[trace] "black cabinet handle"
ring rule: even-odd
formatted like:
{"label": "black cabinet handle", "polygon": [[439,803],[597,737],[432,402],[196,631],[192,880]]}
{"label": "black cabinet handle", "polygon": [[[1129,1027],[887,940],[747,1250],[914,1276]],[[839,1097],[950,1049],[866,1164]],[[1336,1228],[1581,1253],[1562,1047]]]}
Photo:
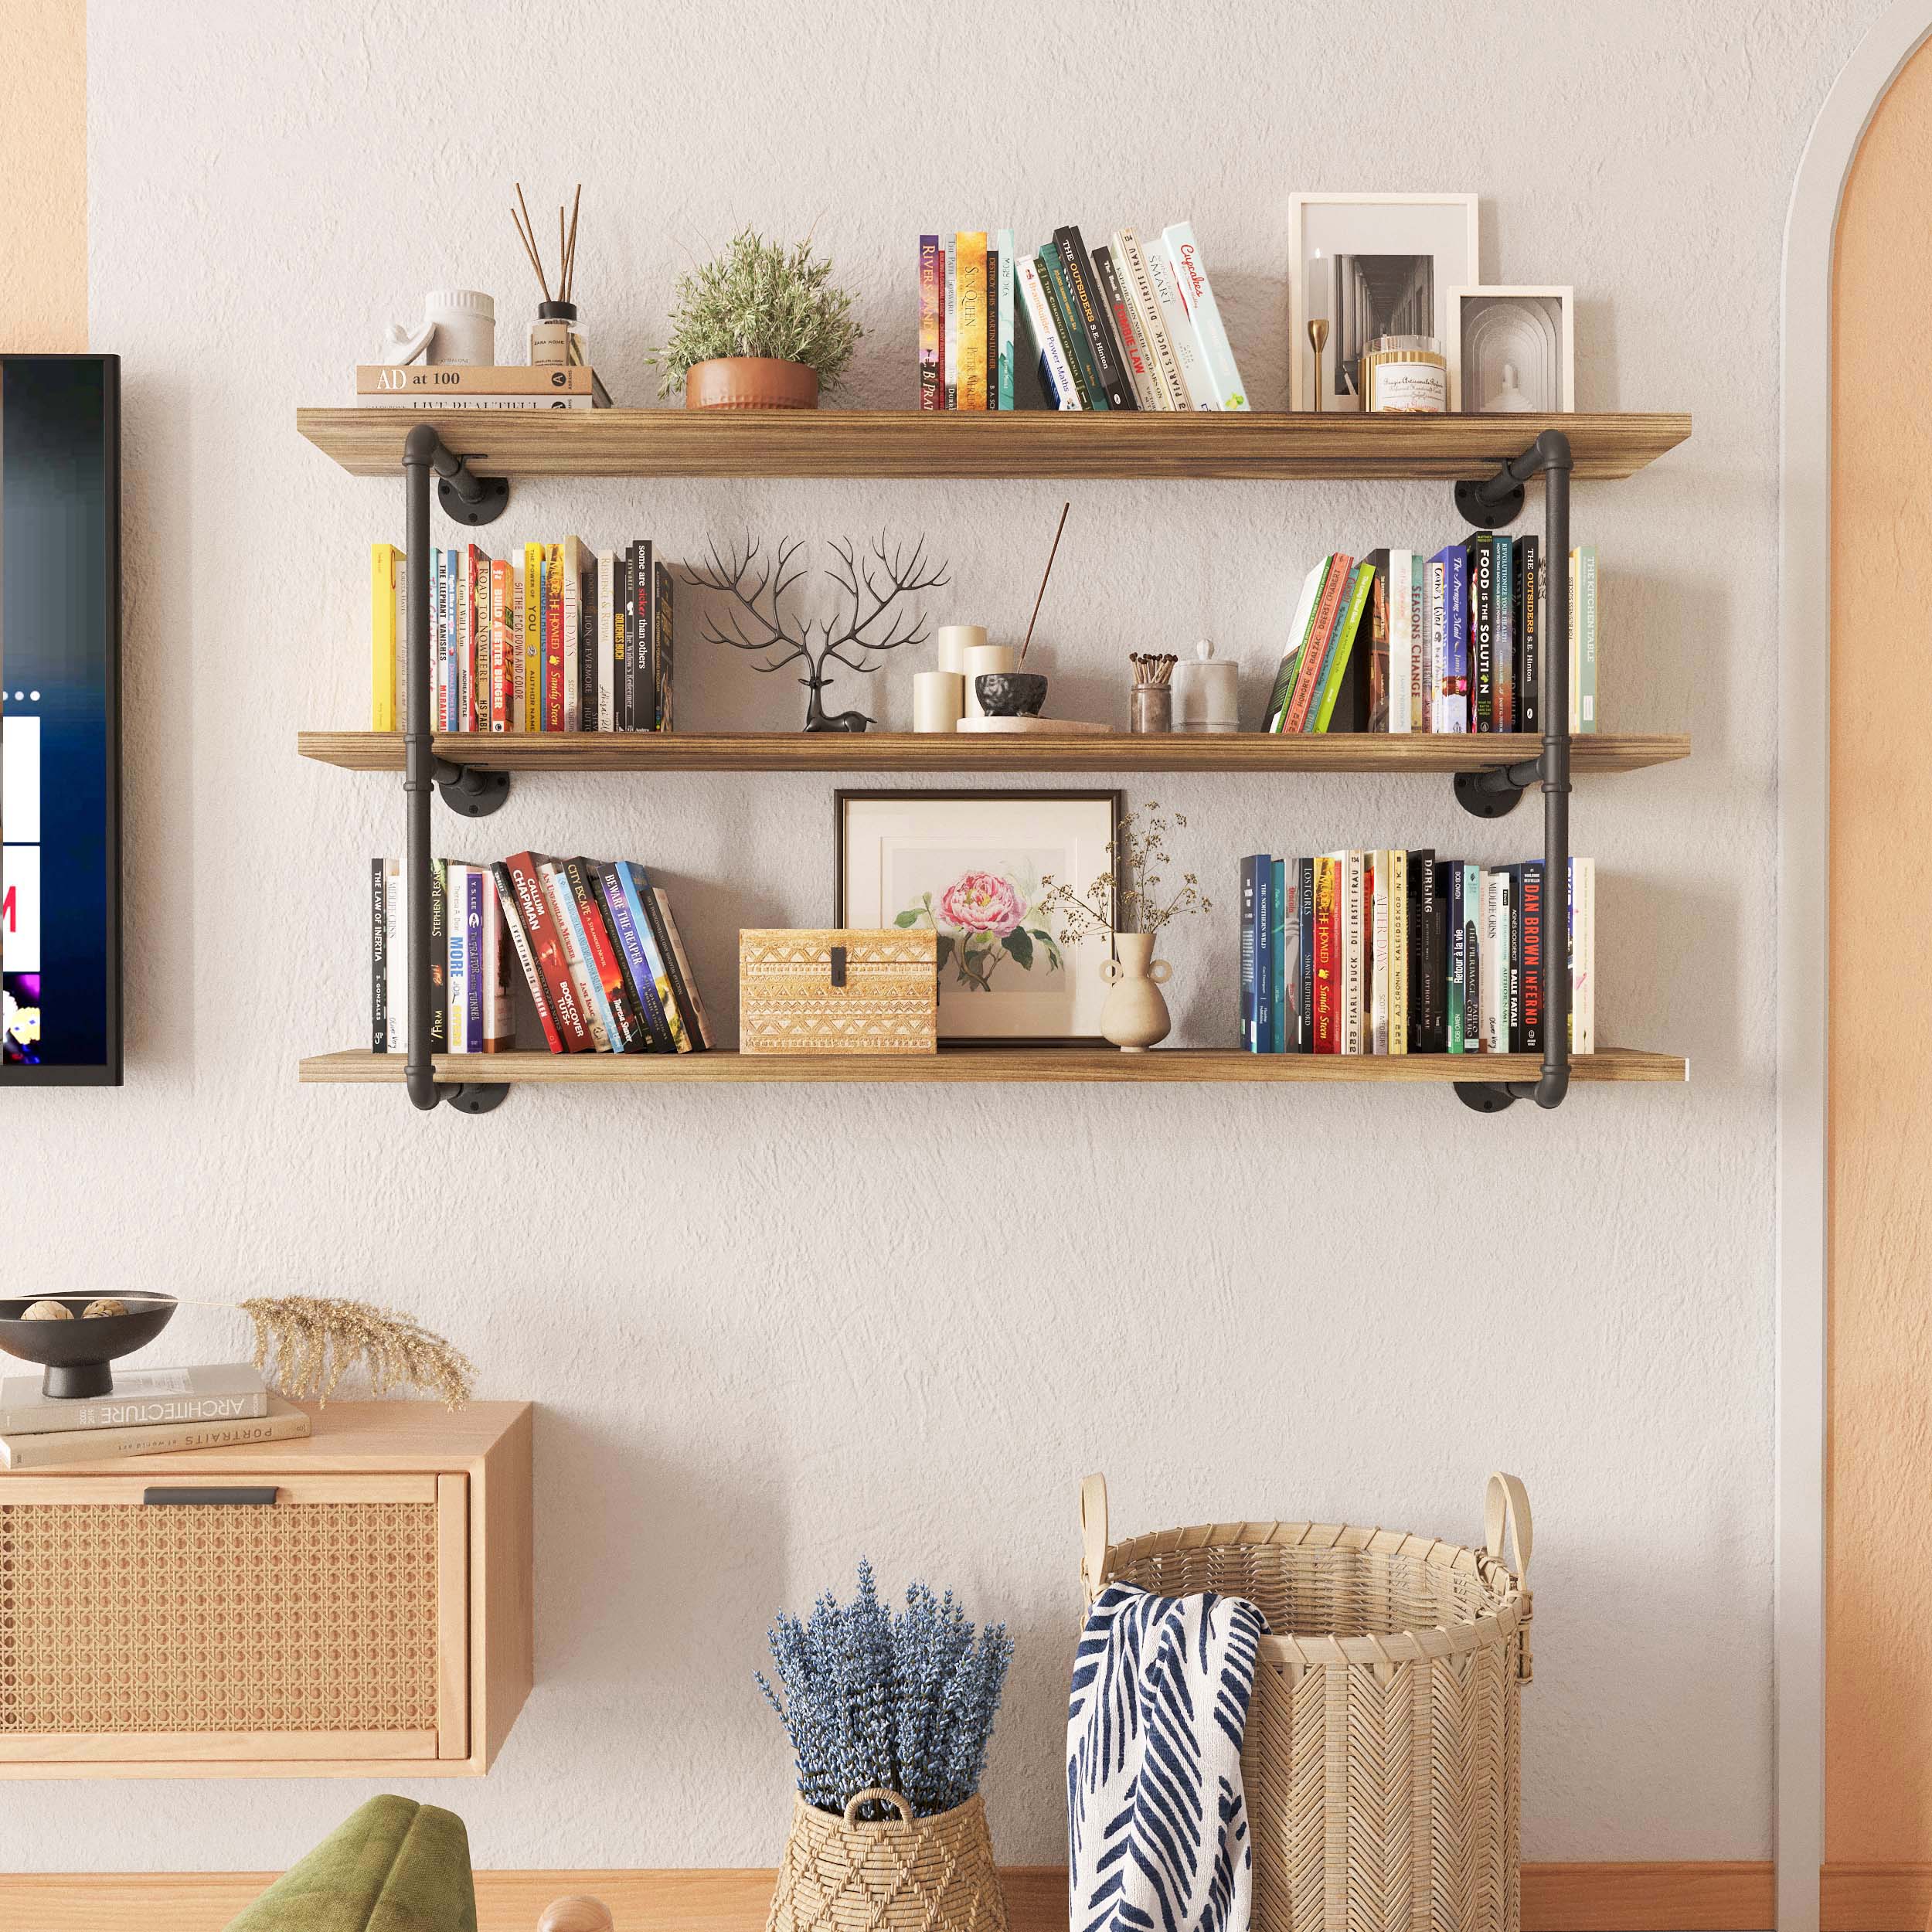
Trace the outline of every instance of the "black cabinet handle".
{"label": "black cabinet handle", "polygon": [[264,1487],[234,1486],[226,1487],[148,1486],[144,1490],[143,1502],[145,1505],[251,1505],[272,1506],[276,1502],[279,1490],[273,1485]]}

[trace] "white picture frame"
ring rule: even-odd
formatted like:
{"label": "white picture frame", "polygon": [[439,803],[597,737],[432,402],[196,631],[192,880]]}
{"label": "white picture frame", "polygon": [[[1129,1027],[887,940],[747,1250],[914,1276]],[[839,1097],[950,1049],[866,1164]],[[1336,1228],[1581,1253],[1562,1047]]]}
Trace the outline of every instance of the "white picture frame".
{"label": "white picture frame", "polygon": [[1325,413],[1355,413],[1358,402],[1335,380],[1335,372],[1349,352],[1342,330],[1335,327],[1334,291],[1328,270],[1316,271],[1319,285],[1311,288],[1311,270],[1318,260],[1328,264],[1348,255],[1428,258],[1430,327],[1424,332],[1447,341],[1448,288],[1478,284],[1480,258],[1478,199],[1475,194],[1400,195],[1296,192],[1289,196],[1291,408],[1302,411],[1315,407],[1308,324],[1311,318],[1329,319],[1332,329],[1323,352],[1322,408]]}
{"label": "white picture frame", "polygon": [[[1486,413],[1466,404],[1465,355],[1475,365],[1470,372],[1481,379],[1481,365],[1491,353],[1474,338],[1489,316],[1506,316],[1512,304],[1537,317],[1548,359],[1545,372],[1539,377],[1522,413],[1566,413],[1575,410],[1573,285],[1476,285],[1452,287],[1448,291],[1448,332],[1444,340],[1449,380],[1449,406],[1451,412]],[[1542,392],[1545,383],[1554,381],[1555,400],[1546,400]],[[1494,359],[1507,360],[1506,343],[1499,338]]]}

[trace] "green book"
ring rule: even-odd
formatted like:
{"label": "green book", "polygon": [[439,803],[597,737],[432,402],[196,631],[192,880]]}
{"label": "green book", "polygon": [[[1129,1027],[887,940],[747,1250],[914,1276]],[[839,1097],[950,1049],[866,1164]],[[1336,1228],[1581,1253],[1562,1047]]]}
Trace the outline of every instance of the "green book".
{"label": "green book", "polygon": [[1056,245],[1043,243],[1037,258],[1042,278],[1066,352],[1073,368],[1084,408],[1104,411],[1111,406],[1099,375],[1068,277]]}
{"label": "green book", "polygon": [[1366,563],[1357,566],[1344,602],[1342,617],[1324,677],[1311,730],[1325,733],[1328,728],[1357,631],[1369,600],[1375,574],[1375,566]]}
{"label": "green book", "polygon": [[1316,563],[1306,577],[1290,627],[1288,649],[1284,655],[1267,707],[1265,729],[1270,733],[1281,733],[1294,689],[1303,651],[1308,642],[1308,631],[1321,600],[1321,594],[1333,553]]}

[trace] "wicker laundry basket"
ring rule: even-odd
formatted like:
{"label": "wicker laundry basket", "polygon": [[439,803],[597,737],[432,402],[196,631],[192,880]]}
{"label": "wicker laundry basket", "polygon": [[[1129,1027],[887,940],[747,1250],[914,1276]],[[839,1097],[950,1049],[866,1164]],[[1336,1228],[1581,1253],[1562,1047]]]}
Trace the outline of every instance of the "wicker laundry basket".
{"label": "wicker laundry basket", "polygon": [[1241,1763],[1253,1852],[1253,1932],[1519,1932],[1519,1686],[1529,1679],[1531,1514],[1522,1483],[1501,1473],[1488,1479],[1485,1550],[1389,1530],[1301,1522],[1226,1523],[1165,1531],[1111,1544],[1104,1478],[1090,1476],[1081,1488],[1084,1577],[1089,1602],[1107,1582],[1128,1581],[1165,1596],[1213,1590],[1254,1602],[1272,1632],[1261,1643]]}
{"label": "wicker laundry basket", "polygon": [[[767,1932],[1007,1932],[1006,1913],[981,1801],[977,1795],[937,1816],[915,1819],[906,1801],[896,1793],[873,1789],[852,1798],[843,1818],[797,1800],[767,1923]],[[856,1811],[869,1798],[889,1802],[902,1815],[883,1822],[859,1821]]]}

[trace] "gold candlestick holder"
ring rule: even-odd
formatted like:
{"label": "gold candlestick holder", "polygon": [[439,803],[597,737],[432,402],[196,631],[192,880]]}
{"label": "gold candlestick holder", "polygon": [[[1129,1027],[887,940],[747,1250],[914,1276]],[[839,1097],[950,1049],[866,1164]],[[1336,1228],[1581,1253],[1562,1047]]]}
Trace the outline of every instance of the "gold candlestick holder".
{"label": "gold candlestick holder", "polygon": [[1312,353],[1314,383],[1312,410],[1319,413],[1322,408],[1322,355],[1330,332],[1330,323],[1327,318],[1311,318],[1307,324],[1307,332]]}

